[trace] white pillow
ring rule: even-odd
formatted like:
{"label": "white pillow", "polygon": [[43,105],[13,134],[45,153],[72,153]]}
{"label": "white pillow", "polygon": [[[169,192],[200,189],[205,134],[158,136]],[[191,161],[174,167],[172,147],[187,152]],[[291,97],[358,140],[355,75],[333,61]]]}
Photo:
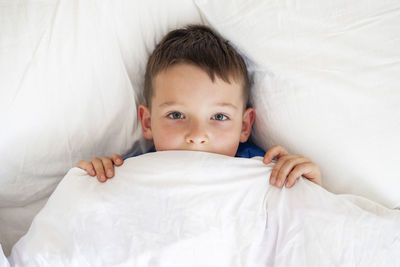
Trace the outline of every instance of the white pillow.
{"label": "white pillow", "polygon": [[0,139],[0,223],[0,240],[7,255],[11,246],[28,228],[34,215],[40,209],[65,173],[81,159],[89,160],[95,156],[103,156],[115,153],[125,154],[129,151],[142,152],[149,147],[143,138],[136,117],[136,105],[140,98],[146,62],[155,45],[169,30],[191,23],[201,23],[200,15],[194,3],[182,0],[167,1],[130,1],[126,0],[108,1],[18,1],[10,0],[1,2],[0,15],[0,120],[1,124]]}
{"label": "white pillow", "polygon": [[322,170],[324,187],[335,193],[348,193],[361,195],[391,207],[400,206],[400,144],[399,140],[400,132],[400,89],[400,38],[400,17],[398,13],[400,6],[399,1],[354,1],[350,3],[344,0],[334,1],[273,1],[269,0],[217,1],[197,0],[197,4],[208,23],[236,45],[256,64],[255,83],[252,100],[257,112],[254,134],[255,142],[265,149],[278,143],[293,153],[305,154],[318,164]]}

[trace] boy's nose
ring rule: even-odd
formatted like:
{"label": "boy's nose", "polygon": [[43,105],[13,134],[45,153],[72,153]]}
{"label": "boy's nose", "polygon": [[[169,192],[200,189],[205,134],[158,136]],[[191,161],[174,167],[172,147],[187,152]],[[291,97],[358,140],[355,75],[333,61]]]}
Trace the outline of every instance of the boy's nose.
{"label": "boy's nose", "polygon": [[205,136],[187,136],[185,141],[187,142],[185,143],[192,144],[204,144],[208,142],[208,138]]}
{"label": "boy's nose", "polygon": [[185,142],[188,144],[203,144],[207,143],[209,139],[206,133],[202,127],[202,126],[197,123],[195,123],[191,125],[191,129],[190,130],[185,137]]}

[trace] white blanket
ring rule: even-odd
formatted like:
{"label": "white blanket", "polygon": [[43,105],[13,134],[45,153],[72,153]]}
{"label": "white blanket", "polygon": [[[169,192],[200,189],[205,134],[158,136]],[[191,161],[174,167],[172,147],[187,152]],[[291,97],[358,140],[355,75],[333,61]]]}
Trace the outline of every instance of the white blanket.
{"label": "white blanket", "polygon": [[168,151],[147,154],[126,160],[123,166],[116,168],[116,177],[103,184],[76,167],[70,170],[39,214],[35,218],[27,234],[15,245],[9,258],[10,266],[181,266],[218,267],[251,266],[400,266],[400,211],[387,209],[362,197],[335,195],[302,178],[292,189],[271,187],[268,182],[272,164],[266,166],[259,157],[251,159],[235,158],[203,152],[183,151]]}

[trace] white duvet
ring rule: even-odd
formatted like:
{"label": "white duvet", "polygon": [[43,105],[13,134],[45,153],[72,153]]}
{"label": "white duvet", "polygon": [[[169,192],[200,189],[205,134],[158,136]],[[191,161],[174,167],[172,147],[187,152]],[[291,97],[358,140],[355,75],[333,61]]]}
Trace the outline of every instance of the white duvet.
{"label": "white duvet", "polygon": [[[235,158],[203,152],[183,151],[167,151],[147,154],[126,160],[123,166],[116,168],[116,177],[103,184],[76,168],[71,169],[54,192],[46,205],[35,218],[28,232],[14,247],[8,260],[11,266],[195,266],[203,267],[214,266],[297,266],[400,266],[400,212],[388,209],[366,199],[353,196],[335,195],[302,178],[292,189],[271,187],[268,182],[272,164],[264,165],[260,157],[251,159]],[[0,266],[7,266],[4,258]]]}

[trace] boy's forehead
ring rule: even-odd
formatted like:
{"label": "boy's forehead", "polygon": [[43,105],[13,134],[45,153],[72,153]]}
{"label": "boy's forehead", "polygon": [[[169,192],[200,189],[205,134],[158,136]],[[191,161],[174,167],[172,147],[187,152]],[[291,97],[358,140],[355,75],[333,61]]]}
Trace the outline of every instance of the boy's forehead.
{"label": "boy's forehead", "polygon": [[222,106],[235,105],[232,103],[242,102],[244,97],[242,82],[236,80],[231,78],[228,83],[216,75],[213,81],[208,73],[199,67],[192,64],[181,63],[172,66],[158,73],[153,80],[153,97],[152,101],[156,99],[170,104],[173,102],[180,102],[179,99],[183,101],[189,97],[193,99],[197,97],[197,101],[203,100],[205,97],[214,100],[215,104]]}

